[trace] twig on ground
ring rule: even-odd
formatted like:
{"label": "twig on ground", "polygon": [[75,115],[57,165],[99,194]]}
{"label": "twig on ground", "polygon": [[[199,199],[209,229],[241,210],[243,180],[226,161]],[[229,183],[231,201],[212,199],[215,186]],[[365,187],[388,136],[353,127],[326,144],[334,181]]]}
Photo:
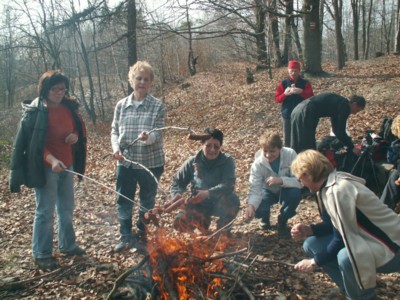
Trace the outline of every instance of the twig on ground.
{"label": "twig on ground", "polygon": [[56,274],[60,273],[63,269],[64,268],[59,268],[51,272],[43,274],[44,275],[37,276],[24,280],[16,281],[5,284],[0,285],[0,291],[3,290],[7,290],[20,289],[24,287],[25,285],[36,281],[47,277],[51,277]]}
{"label": "twig on ground", "polygon": [[116,290],[124,281],[129,275],[139,269],[149,260],[150,256],[148,255],[146,255],[136,266],[126,271],[119,276],[114,283],[112,290],[111,290],[106,299],[112,299],[111,297]]}

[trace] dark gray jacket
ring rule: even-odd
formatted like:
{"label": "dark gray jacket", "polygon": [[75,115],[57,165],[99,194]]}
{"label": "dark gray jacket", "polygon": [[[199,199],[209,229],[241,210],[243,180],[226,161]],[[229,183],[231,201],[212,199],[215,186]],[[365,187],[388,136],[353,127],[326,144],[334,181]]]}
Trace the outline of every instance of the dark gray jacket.
{"label": "dark gray jacket", "polygon": [[[24,110],[14,142],[10,166],[9,185],[11,192],[20,192],[20,186],[24,185],[30,188],[45,186],[45,179],[44,152],[48,120],[48,111],[44,104],[42,99],[37,98],[34,100],[25,100],[22,105]],[[74,171],[83,175],[85,169],[86,159],[86,129],[83,121],[77,110],[79,106],[77,102],[63,98],[62,102],[71,110],[72,116],[79,134],[78,143],[73,145]]]}
{"label": "dark gray jacket", "polygon": [[233,158],[228,154],[220,153],[217,159],[213,160],[207,160],[204,156],[201,150],[195,155],[186,160],[174,176],[171,188],[171,192],[173,195],[182,194],[186,191],[187,186],[190,184],[193,193],[196,193],[196,190],[208,190],[210,199],[216,200],[223,196],[229,196],[234,194],[234,190],[236,178],[235,173],[235,163]]}

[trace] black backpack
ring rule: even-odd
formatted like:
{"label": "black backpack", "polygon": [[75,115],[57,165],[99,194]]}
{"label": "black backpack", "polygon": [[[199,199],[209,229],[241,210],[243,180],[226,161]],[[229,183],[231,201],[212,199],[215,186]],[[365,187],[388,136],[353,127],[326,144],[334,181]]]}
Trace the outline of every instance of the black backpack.
{"label": "black backpack", "polygon": [[379,133],[379,136],[390,143],[397,139],[395,135],[393,134],[391,130],[391,126],[393,121],[393,119],[389,117],[385,117],[382,122],[381,125]]}

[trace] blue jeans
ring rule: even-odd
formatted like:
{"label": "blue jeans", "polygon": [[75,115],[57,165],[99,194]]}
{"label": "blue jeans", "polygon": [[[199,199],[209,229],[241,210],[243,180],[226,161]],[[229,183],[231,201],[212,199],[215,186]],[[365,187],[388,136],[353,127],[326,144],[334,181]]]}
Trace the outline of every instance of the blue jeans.
{"label": "blue jeans", "polygon": [[256,218],[261,218],[264,222],[269,224],[270,214],[270,207],[274,204],[279,202],[281,204],[280,215],[279,217],[284,224],[287,220],[291,218],[296,215],[296,210],[301,200],[301,190],[298,188],[282,188],[279,193],[274,193],[267,189],[263,189],[262,201],[255,214]]}
{"label": "blue jeans", "polygon": [[36,203],[36,207],[33,227],[32,250],[33,257],[38,258],[47,258],[52,257],[53,243],[53,237],[54,215],[55,209],[57,209],[58,221],[58,246],[61,251],[66,252],[73,250],[77,246],[75,234],[73,226],[74,194],[74,189],[73,174],[68,172],[55,173],[49,168],[45,168],[46,183],[44,187],[39,188],[35,188]]}
{"label": "blue jeans", "polygon": [[[149,172],[143,169],[139,169],[127,168],[123,166],[117,166],[117,192],[131,199],[131,201],[119,195],[117,198],[117,207],[118,217],[120,221],[120,231],[122,239],[128,238],[132,235],[131,230],[133,210],[134,204],[133,202],[138,184],[140,188],[139,195],[139,219],[137,223],[138,229],[143,230],[144,226],[142,219],[145,212],[154,207],[155,201],[155,197],[157,193],[157,184],[156,182]],[[163,166],[155,168],[151,168],[149,169],[157,179],[158,182],[164,170]]]}
{"label": "blue jeans", "polygon": [[[362,290],[358,285],[353,270],[348,254],[347,250],[344,246],[337,255],[337,260],[333,260],[321,266],[341,290],[343,290],[346,294],[347,299],[360,300],[376,299],[377,296],[374,288]],[[315,254],[325,249],[332,238],[332,234],[327,236],[319,237],[312,236],[306,239],[303,244],[304,251],[312,258]],[[376,269],[378,273],[391,273],[400,271],[400,250],[390,262]]]}

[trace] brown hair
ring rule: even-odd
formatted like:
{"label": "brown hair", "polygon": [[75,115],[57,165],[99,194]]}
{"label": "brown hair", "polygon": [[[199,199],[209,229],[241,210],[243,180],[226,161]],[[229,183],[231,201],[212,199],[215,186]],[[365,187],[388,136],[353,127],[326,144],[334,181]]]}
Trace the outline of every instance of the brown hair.
{"label": "brown hair", "polygon": [[279,134],[275,133],[268,132],[264,132],[260,137],[259,140],[259,144],[262,148],[266,147],[271,148],[276,148],[280,149],[283,147],[283,143],[281,138]]}
{"label": "brown hair", "polygon": [[46,99],[51,88],[53,86],[60,83],[64,83],[65,85],[66,91],[67,89],[66,94],[68,93],[69,85],[69,81],[67,77],[59,70],[49,70],[42,74],[42,75],[39,80],[38,85],[38,94],[42,99]]}

